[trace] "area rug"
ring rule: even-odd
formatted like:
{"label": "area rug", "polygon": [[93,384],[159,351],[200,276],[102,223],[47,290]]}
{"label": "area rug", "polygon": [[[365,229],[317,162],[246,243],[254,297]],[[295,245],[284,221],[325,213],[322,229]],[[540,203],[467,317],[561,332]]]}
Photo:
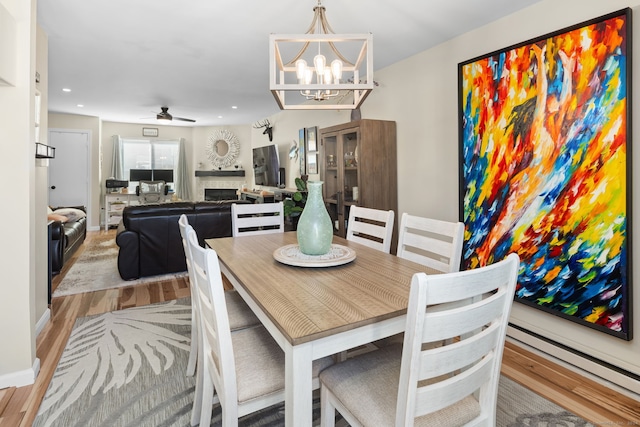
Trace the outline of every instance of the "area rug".
{"label": "area rug", "polygon": [[[37,427],[61,426],[120,426],[124,427],[189,426],[191,406],[195,387],[194,379],[185,375],[189,351],[191,301],[187,299],[127,309],[78,319],[63,353],[33,425]],[[498,402],[497,427],[593,426],[585,421],[505,377],[501,377]],[[280,404],[242,418],[239,425],[245,427],[272,426],[284,426],[284,406]],[[215,405],[211,426],[221,426],[220,407]],[[314,425],[319,425],[319,402],[317,398],[314,402]],[[338,427],[348,426],[342,419],[338,421]]]}
{"label": "area rug", "polygon": [[180,273],[146,277],[133,280],[124,280],[119,276],[117,265],[118,247],[115,241],[115,233],[99,233],[83,244],[87,246],[63,278],[61,282],[52,294],[53,297],[57,297],[81,293],[134,285],[143,283],[167,280],[177,277],[183,277],[187,275],[186,271]]}

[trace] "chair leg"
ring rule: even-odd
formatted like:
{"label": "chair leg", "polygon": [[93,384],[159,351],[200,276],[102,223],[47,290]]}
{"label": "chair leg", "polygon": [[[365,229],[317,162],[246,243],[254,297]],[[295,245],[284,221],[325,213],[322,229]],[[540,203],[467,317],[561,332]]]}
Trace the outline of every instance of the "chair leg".
{"label": "chair leg", "polygon": [[191,425],[194,426],[198,425],[200,423],[200,419],[202,407],[203,391],[203,367],[198,365],[196,372],[196,380],[194,396],[194,400],[192,406],[191,421]]}
{"label": "chair leg", "polygon": [[238,427],[238,407],[232,402],[228,401],[226,405],[221,405],[222,415],[222,427]]}
{"label": "chair leg", "polygon": [[192,315],[191,338],[190,351],[188,363],[186,371],[186,376],[192,376],[195,374],[198,349],[198,320],[194,309],[192,305]]}
{"label": "chair leg", "polygon": [[329,392],[326,387],[321,385],[321,427],[335,427],[335,407],[331,404],[330,399]]}
{"label": "chair leg", "polygon": [[[202,378],[203,382],[202,393],[202,406],[200,409],[200,414],[199,425],[205,427],[210,426],[212,416],[212,412],[213,398],[215,392],[215,388],[207,372],[204,372]],[[192,426],[193,424],[193,413],[192,415]]]}

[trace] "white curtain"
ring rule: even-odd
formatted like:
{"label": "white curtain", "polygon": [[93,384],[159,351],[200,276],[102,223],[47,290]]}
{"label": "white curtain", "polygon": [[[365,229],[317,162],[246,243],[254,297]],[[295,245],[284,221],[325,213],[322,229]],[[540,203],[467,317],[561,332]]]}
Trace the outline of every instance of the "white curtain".
{"label": "white curtain", "polygon": [[109,177],[119,180],[125,180],[124,173],[124,163],[122,145],[122,138],[118,135],[113,135],[112,138],[113,145],[111,171]]}
{"label": "white curtain", "polygon": [[177,197],[182,200],[187,201],[191,200],[191,192],[190,177],[188,167],[188,162],[186,156],[185,143],[185,139],[181,137],[179,144],[179,151],[175,192]]}

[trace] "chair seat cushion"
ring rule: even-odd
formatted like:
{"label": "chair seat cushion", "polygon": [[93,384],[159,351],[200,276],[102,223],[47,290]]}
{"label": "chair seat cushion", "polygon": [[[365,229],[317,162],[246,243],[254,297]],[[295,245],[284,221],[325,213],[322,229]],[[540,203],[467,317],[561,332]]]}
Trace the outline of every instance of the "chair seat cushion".
{"label": "chair seat cushion", "polygon": [[[328,388],[360,422],[363,426],[395,426],[396,407],[402,354],[402,346],[398,344],[393,344],[381,349],[358,356],[330,367],[322,371],[319,376],[322,386]],[[476,417],[480,414],[480,406],[476,399],[470,396],[457,403],[431,414],[415,418],[415,426],[462,426]]]}
{"label": "chair seat cushion", "polygon": [[261,324],[259,320],[244,301],[237,291],[233,290],[225,291],[225,296],[229,320],[230,329],[233,331]]}
{"label": "chair seat cushion", "polygon": [[[275,392],[284,392],[285,378],[285,360],[284,353],[263,326],[244,329],[232,332],[232,338],[236,367],[236,373],[238,392],[238,402],[240,403]],[[333,359],[329,356],[313,362],[312,373],[313,377],[317,378],[320,371],[333,364]]]}

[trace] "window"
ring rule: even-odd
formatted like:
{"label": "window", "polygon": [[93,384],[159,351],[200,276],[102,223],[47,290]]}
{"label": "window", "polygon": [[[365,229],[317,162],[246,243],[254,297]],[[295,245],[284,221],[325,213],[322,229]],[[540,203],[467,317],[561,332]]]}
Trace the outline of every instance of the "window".
{"label": "window", "polygon": [[[136,139],[128,139],[122,138],[122,150],[124,171],[125,179],[129,179],[129,191],[134,192],[138,182],[130,179],[130,173],[131,169],[137,170],[170,169],[174,171],[174,177],[177,171],[179,154],[179,141],[155,141]],[[167,183],[173,189],[173,183]]]}

